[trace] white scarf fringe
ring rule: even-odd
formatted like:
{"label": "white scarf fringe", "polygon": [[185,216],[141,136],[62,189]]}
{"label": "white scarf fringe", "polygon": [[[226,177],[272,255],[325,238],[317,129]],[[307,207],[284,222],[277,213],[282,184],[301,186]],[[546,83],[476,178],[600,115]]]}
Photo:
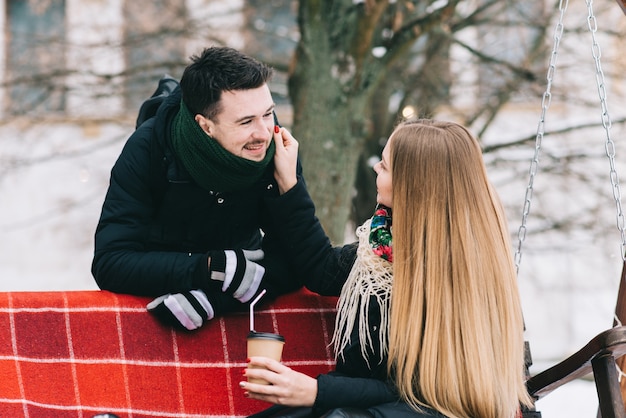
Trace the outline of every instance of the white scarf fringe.
{"label": "white scarf fringe", "polygon": [[[388,347],[388,329],[389,311],[393,278],[392,264],[374,253],[369,242],[370,227],[371,219],[367,221],[355,231],[359,241],[356,260],[344,285],[338,303],[338,312],[336,317],[335,330],[332,342],[334,346],[336,358],[343,355],[343,350],[349,345],[351,333],[358,318],[359,341],[362,354],[369,367],[368,348],[375,352],[370,330],[370,325],[378,325],[380,338],[378,342],[381,359],[385,357]],[[379,324],[369,324],[369,305],[372,297],[376,297],[376,302],[380,307],[381,318]]]}

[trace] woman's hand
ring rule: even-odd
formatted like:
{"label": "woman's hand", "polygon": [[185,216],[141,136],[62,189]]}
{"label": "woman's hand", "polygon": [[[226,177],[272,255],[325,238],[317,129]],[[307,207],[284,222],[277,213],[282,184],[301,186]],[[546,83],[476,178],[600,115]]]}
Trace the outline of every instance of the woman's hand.
{"label": "woman's hand", "polygon": [[283,194],[296,185],[297,181],[296,173],[298,152],[298,143],[288,130],[275,125],[274,135],[274,139],[276,147],[274,159],[275,171],[274,175],[279,187],[280,194]]}
{"label": "woman's hand", "polygon": [[270,383],[269,385],[250,383],[246,381],[240,382],[240,387],[245,391],[244,395],[250,398],[287,406],[312,406],[317,396],[317,380],[311,377],[287,367],[276,361],[265,357],[251,357],[249,361],[250,365],[263,368],[256,369],[248,368],[244,370],[244,376],[266,380]]}

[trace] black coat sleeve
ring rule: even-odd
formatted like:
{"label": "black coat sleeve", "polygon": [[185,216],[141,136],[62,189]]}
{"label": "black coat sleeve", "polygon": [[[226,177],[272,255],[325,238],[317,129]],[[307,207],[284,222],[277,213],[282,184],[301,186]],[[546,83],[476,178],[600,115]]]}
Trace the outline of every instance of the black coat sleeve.
{"label": "black coat sleeve", "polygon": [[[263,227],[264,236],[263,234],[262,248],[264,252],[264,259],[257,262],[265,268],[265,274],[261,285],[267,292],[263,298],[261,303],[266,303],[279,295],[297,290],[303,286],[302,281],[298,279],[298,275],[294,265],[289,262],[289,256],[284,244],[281,239],[281,225],[270,224]],[[268,215],[267,218],[272,218]]]}
{"label": "black coat sleeve", "polygon": [[291,261],[294,271],[307,288],[322,295],[338,296],[356,258],[356,243],[342,246],[333,247],[315,214],[315,207],[303,181],[299,179],[297,184],[289,191],[270,202],[270,211],[276,224],[280,226],[278,230],[287,255]]}
{"label": "black coat sleeve", "polygon": [[192,289],[193,277],[207,273],[207,255],[160,251],[147,251],[146,246],[149,220],[153,214],[155,205],[150,185],[150,144],[148,139],[153,129],[150,125],[144,125],[129,138],[111,171],[110,182],[103,205],[100,219],[96,229],[94,258],[92,264],[92,273],[100,288],[120,293],[152,296]]}
{"label": "black coat sleeve", "polygon": [[315,414],[321,414],[331,409],[341,407],[353,407],[366,408],[385,403],[396,401],[399,399],[399,395],[391,383],[371,378],[364,378],[350,377],[334,373],[322,374],[317,377],[318,387],[318,393],[313,407]]}

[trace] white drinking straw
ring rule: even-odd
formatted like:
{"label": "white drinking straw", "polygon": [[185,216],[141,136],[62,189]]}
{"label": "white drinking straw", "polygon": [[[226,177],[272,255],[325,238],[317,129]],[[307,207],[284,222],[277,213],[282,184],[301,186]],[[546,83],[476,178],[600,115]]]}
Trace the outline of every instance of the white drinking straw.
{"label": "white drinking straw", "polygon": [[266,289],[263,289],[257,297],[251,302],[250,307],[250,330],[254,332],[254,316],[253,314],[254,306],[266,292]]}

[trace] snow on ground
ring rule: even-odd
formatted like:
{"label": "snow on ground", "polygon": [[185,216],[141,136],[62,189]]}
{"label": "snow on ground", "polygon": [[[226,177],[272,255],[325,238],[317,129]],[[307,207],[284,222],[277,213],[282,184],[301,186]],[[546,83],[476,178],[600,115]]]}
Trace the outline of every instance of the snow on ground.
{"label": "snow on ground", "polygon": [[537,402],[537,410],[542,412],[542,418],[595,418],[597,413],[598,403],[594,385],[592,381],[577,380],[551,393],[543,399]]}
{"label": "snow on ground", "polygon": [[121,149],[129,129],[111,124],[100,126],[58,126],[53,129],[22,130],[18,128],[5,130],[0,141],[0,290],[43,290],[96,289],[90,273],[90,264],[93,251],[93,236],[108,183],[109,171]]}

